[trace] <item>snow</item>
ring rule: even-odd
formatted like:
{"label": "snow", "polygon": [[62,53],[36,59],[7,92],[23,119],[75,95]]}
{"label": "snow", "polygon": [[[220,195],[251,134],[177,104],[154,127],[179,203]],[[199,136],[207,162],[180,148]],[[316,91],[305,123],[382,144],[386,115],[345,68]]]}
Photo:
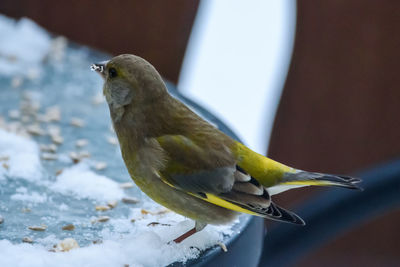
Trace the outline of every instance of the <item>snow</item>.
{"label": "snow", "polygon": [[[13,243],[5,239],[0,239],[0,266],[83,266],[122,266],[126,264],[133,266],[164,266],[177,261],[185,261],[198,257],[200,252],[221,242],[225,236],[232,234],[231,225],[221,226],[208,226],[202,231],[178,244],[169,242],[194,226],[194,222],[169,211],[148,199],[139,206],[131,208],[128,216],[111,217],[109,221],[105,223],[96,222],[76,223],[77,227],[85,227],[85,225],[106,225],[100,232],[102,242],[98,244],[91,244],[65,252],[50,252],[54,245],[60,243],[62,239],[53,234],[34,239],[34,244],[18,243]],[[9,170],[36,185],[39,178],[47,182],[38,183],[52,192],[58,192],[78,199],[91,199],[97,202],[102,202],[121,199],[125,194],[117,182],[103,175],[97,174],[89,168],[89,164],[85,162],[65,168],[61,174],[53,181],[47,179],[45,175],[38,176],[34,180],[30,179],[28,174],[38,174],[43,173],[41,164],[38,160],[39,155],[38,146],[34,141],[17,135],[0,130],[0,146],[10,158],[9,163]],[[37,192],[26,186],[19,186],[11,196],[9,201],[22,201],[27,205],[48,203],[50,197],[45,193]],[[66,204],[62,203],[58,207],[59,211],[67,212],[72,209]],[[26,164],[26,156],[35,159],[33,164]],[[147,212],[142,212],[145,207]],[[19,153],[25,155],[19,157]],[[97,218],[91,217],[91,221]]]}
{"label": "snow", "polygon": [[79,199],[88,198],[101,202],[105,202],[109,201],[118,200],[125,196],[123,189],[119,185],[118,183],[107,177],[102,175],[99,175],[89,169],[89,166],[85,163],[81,163],[66,169],[58,176],[56,181],[50,188],[55,191],[64,194],[71,194]]}
{"label": "snow", "polygon": [[15,21],[4,16],[0,16],[0,73],[7,75],[13,75],[18,74],[23,75],[35,72],[37,70],[37,66],[42,62],[49,51],[51,44],[51,38],[46,32],[46,31],[29,19],[25,18]]}
{"label": "snow", "polygon": [[[7,257],[0,257],[0,266],[83,266],[81,265],[98,267],[107,266],[123,266],[128,263],[131,266],[165,266],[177,260],[185,261],[189,259],[196,258],[202,250],[213,245],[222,239],[222,232],[229,227],[209,227],[189,238],[180,244],[170,243],[172,237],[174,237],[193,226],[193,222],[186,220],[172,227],[156,226],[150,228],[146,226],[131,226],[132,233],[129,233],[123,236],[117,233],[113,233],[109,232],[108,239],[99,244],[94,244],[62,253],[48,252],[49,247],[45,245],[39,244],[30,245],[26,244],[13,244],[7,240],[0,240],[0,254],[7,255]],[[53,235],[48,238],[41,240],[43,244],[53,244],[59,241]],[[144,222],[151,221],[151,215]],[[117,220],[113,222],[119,225],[121,222]],[[172,218],[180,215],[171,214]]]}
{"label": "snow", "polygon": [[30,193],[25,192],[21,193],[18,193],[11,195],[10,199],[12,200],[16,200],[28,202],[37,203],[45,203],[48,199],[46,194],[45,193],[41,194],[37,192],[32,192]]}
{"label": "snow", "polygon": [[8,170],[5,168],[0,168],[3,171],[0,171],[0,179],[4,179],[5,176],[20,178],[32,181],[36,181],[40,179],[42,170],[42,168],[39,157],[39,148],[37,144],[33,141],[25,138],[5,131],[0,128],[0,158],[8,158],[7,162]]}

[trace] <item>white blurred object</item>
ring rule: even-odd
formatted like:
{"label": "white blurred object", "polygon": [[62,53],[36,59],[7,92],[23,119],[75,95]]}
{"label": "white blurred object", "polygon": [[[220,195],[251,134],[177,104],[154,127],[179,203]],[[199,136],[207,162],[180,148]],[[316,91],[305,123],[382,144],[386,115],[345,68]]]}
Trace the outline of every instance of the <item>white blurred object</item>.
{"label": "white blurred object", "polygon": [[50,50],[51,44],[51,39],[49,35],[46,31],[31,20],[26,18],[22,18],[17,21],[13,19],[0,15],[0,74],[7,75],[26,74],[36,70],[37,66],[41,63]]}
{"label": "white blurred object", "polygon": [[216,1],[202,0],[199,8],[186,53],[178,85],[180,91],[200,103],[227,123],[249,147],[261,154],[265,154],[281,92],[283,88],[289,65],[294,41],[296,14],[296,0],[267,1],[259,0],[255,1],[223,0]]}

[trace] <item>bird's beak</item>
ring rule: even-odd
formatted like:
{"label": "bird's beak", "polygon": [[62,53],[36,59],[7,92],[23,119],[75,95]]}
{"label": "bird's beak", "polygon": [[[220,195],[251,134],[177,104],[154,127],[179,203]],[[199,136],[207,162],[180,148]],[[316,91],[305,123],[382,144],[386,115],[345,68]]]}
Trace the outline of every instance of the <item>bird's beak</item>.
{"label": "bird's beak", "polygon": [[105,78],[105,69],[108,62],[109,61],[103,61],[101,62],[92,64],[90,68],[91,68],[92,71],[96,71],[97,72],[104,78]]}

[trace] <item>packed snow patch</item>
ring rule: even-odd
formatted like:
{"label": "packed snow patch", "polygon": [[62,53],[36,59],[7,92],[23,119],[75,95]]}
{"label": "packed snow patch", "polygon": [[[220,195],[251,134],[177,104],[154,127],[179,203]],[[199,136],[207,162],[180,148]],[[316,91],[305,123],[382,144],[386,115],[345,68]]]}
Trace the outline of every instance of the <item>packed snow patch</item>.
{"label": "packed snow patch", "polygon": [[32,72],[38,69],[38,66],[44,59],[49,52],[51,45],[51,39],[49,35],[46,31],[31,20],[26,18],[23,18],[17,21],[0,15],[0,73],[4,75],[29,75],[29,72]]}
{"label": "packed snow patch", "polygon": [[28,192],[28,189],[25,187],[20,187],[16,189],[16,192],[18,193],[12,194],[10,198],[11,200],[15,200],[27,202],[36,203],[43,203],[47,201],[48,199],[46,192],[41,194],[37,192]]}
{"label": "packed snow patch", "polygon": [[29,181],[39,181],[42,175],[42,168],[39,156],[39,148],[37,143],[24,137],[13,134],[0,129],[0,158],[2,159],[3,165],[0,169],[4,169],[0,173],[0,179],[4,178],[5,175],[9,177],[23,178]]}
{"label": "packed snow patch", "polygon": [[53,190],[66,195],[72,195],[79,199],[87,198],[95,200],[99,202],[103,202],[117,200],[121,199],[125,195],[123,190],[117,182],[105,176],[97,174],[91,170],[86,163],[81,163],[68,168],[64,169],[62,173],[58,176],[56,182],[49,187]]}

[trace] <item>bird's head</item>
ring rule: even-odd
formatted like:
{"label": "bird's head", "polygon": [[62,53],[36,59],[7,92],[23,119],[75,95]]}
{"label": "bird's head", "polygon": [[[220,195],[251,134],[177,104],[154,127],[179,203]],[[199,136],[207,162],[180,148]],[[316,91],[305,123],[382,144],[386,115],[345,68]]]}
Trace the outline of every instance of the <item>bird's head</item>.
{"label": "bird's head", "polygon": [[92,65],[91,68],[99,73],[104,80],[103,93],[105,96],[111,112],[114,117],[118,119],[123,115],[124,107],[131,104],[140,105],[146,105],[146,103],[150,103],[166,94],[166,87],[161,77],[154,67],[147,61],[137,56],[129,54],[124,54],[115,57],[108,61],[97,63]]}

